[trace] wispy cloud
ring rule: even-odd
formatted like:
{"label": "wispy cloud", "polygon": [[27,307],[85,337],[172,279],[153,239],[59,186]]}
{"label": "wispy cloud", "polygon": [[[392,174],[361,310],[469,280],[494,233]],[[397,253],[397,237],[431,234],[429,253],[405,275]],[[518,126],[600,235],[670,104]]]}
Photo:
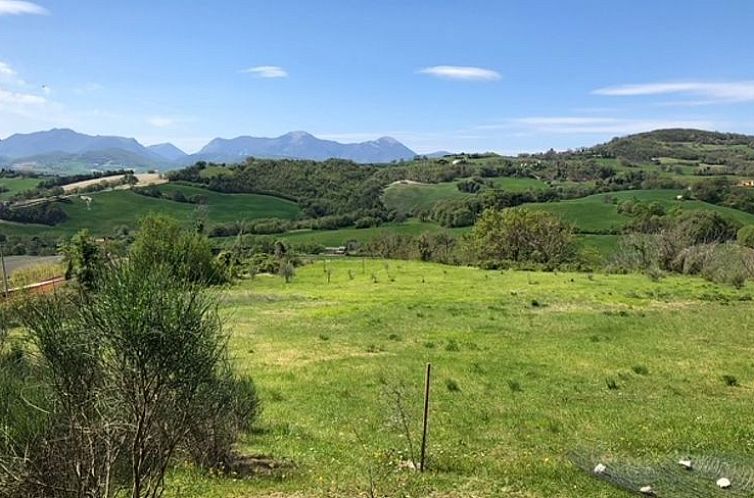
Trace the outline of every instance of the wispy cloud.
{"label": "wispy cloud", "polygon": [[495,81],[501,79],[501,75],[496,71],[489,69],[479,67],[463,66],[439,65],[420,69],[418,73],[446,79],[470,81]]}
{"label": "wispy cloud", "polygon": [[104,88],[101,84],[94,82],[89,82],[73,89],[74,93],[81,95],[86,95],[100,91]]}
{"label": "wispy cloud", "polygon": [[754,81],[714,82],[657,82],[653,83],[620,85],[601,88],[594,90],[591,94],[607,96],[639,96],[674,95],[691,96],[704,99],[690,102],[697,105],[717,103],[748,102],[754,101]]}
{"label": "wispy cloud", "polygon": [[29,105],[36,106],[47,104],[47,99],[41,96],[30,94],[10,91],[0,88],[0,108],[8,106],[25,106]]}
{"label": "wispy cloud", "polygon": [[18,0],[0,0],[0,16],[5,15],[20,15],[24,14],[43,15],[49,14],[49,11],[43,7],[31,2]]}
{"label": "wispy cloud", "polygon": [[636,133],[658,129],[671,128],[691,128],[716,129],[719,124],[712,121],[706,120],[629,119],[610,117],[555,116],[541,116],[518,118],[497,124],[480,126],[479,129],[524,129],[541,133],[564,134],[582,134],[603,135],[610,134],[619,135]]}
{"label": "wispy cloud", "polygon": [[15,77],[17,74],[15,70],[8,64],[4,62],[0,61],[0,76],[7,77]]}
{"label": "wispy cloud", "polygon": [[9,64],[0,60],[0,81],[7,84],[18,87],[19,86],[25,86],[26,82],[20,78],[16,70]]}
{"label": "wispy cloud", "polygon": [[152,116],[147,119],[148,124],[155,127],[160,128],[167,128],[172,126],[176,124],[177,120],[174,118],[162,116]]}
{"label": "wispy cloud", "polygon": [[267,65],[265,66],[258,66],[245,69],[241,71],[242,73],[251,74],[259,78],[284,78],[288,77],[287,71],[283,68],[279,66],[271,66]]}

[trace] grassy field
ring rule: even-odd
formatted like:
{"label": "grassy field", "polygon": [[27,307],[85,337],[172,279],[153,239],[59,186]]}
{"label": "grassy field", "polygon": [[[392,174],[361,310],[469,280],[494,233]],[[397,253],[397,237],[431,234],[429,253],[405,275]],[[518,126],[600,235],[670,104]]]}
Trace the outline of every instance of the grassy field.
{"label": "grassy field", "polygon": [[[669,455],[751,455],[746,442],[752,440],[751,393],[754,383],[754,316],[750,311],[754,287],[739,290],[717,286],[696,278],[672,277],[656,283],[641,275],[615,276],[559,273],[497,272],[408,262],[340,259],[329,263],[332,279],[327,285],[323,260],[300,269],[291,285],[271,276],[259,276],[224,291],[224,308],[237,367],[256,380],[264,405],[262,418],[241,449],[293,464],[267,477],[244,480],[213,478],[187,467],[172,473],[170,497],[367,497],[371,475],[376,496],[493,497],[617,497],[629,496],[583,474],[568,462],[569,451],[580,450],[648,462]],[[418,442],[424,363],[434,364],[427,474],[398,470],[399,461],[409,458],[409,444],[396,424],[396,398],[385,393],[398,390],[409,418],[414,450]],[[728,386],[722,376],[735,376],[738,387]]]}
{"label": "grassy field", "polygon": [[[9,277],[15,272],[27,268],[37,266],[50,265],[59,263],[61,261],[61,257],[57,256],[5,256],[5,264]],[[0,267],[0,278],[2,278],[2,270]]]}
{"label": "grassy field", "polygon": [[[388,187],[384,194],[384,202],[387,207],[403,213],[409,213],[415,208],[430,209],[437,201],[463,198],[473,195],[459,191],[457,187],[457,182],[448,182],[435,184],[395,184]],[[536,179],[530,178],[502,177],[491,179],[495,187],[510,191],[542,190],[547,188],[547,183]]]}
{"label": "grassy field", "polygon": [[439,201],[445,200],[465,198],[473,194],[464,193],[458,190],[455,182],[446,182],[448,183],[428,184],[394,184],[385,189],[384,196],[384,202],[387,208],[403,213],[409,213],[415,209],[431,209],[433,205]]}
{"label": "grassy field", "polygon": [[237,220],[276,217],[290,219],[296,217],[300,211],[298,206],[293,202],[274,197],[252,194],[223,194],[200,188],[188,186],[163,185],[158,188],[164,191],[180,190],[188,197],[198,193],[206,197],[208,204],[200,206],[144,196],[128,191],[111,191],[91,195],[93,199],[90,208],[78,198],[74,198],[71,204],[62,204],[70,219],[54,227],[6,224],[1,225],[0,231],[10,234],[26,234],[45,233],[68,236],[86,227],[95,234],[101,235],[112,234],[114,227],[123,226],[135,227],[139,219],[147,214],[154,213],[169,215],[183,222],[188,222],[201,216],[211,223],[233,222]]}
{"label": "grassy field", "polygon": [[373,239],[381,234],[389,233],[413,236],[428,232],[437,232],[445,230],[453,234],[459,234],[469,230],[471,228],[445,229],[437,224],[421,222],[414,220],[403,223],[393,223],[374,228],[360,229],[351,228],[329,231],[303,231],[288,233],[279,237],[292,242],[314,242],[329,247],[344,246],[348,241],[355,240],[363,243]]}
{"label": "grassy field", "polygon": [[40,183],[40,179],[18,177],[20,178],[10,178],[0,177],[0,186],[4,187],[9,190],[5,192],[0,192],[0,201],[9,199],[9,198],[18,193],[35,188]]}
{"label": "grassy field", "polygon": [[754,215],[738,210],[694,200],[688,201],[677,201],[675,197],[683,192],[674,190],[636,190],[594,195],[583,198],[552,203],[533,203],[526,206],[551,212],[574,224],[583,232],[603,232],[609,230],[617,230],[624,226],[632,218],[617,213],[617,205],[606,201],[613,199],[620,201],[634,199],[644,202],[658,202],[668,209],[676,207],[685,210],[713,210],[737,220],[744,224],[754,224]]}

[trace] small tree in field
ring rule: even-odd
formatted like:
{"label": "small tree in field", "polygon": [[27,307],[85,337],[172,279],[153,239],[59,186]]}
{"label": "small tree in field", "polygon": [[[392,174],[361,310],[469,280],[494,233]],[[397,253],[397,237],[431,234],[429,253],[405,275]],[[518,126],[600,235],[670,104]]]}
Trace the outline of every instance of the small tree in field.
{"label": "small tree in field", "polygon": [[479,263],[494,266],[500,266],[509,262],[542,264],[552,267],[575,260],[577,253],[573,227],[550,213],[519,208],[501,210],[491,209],[485,211],[478,220],[473,229],[468,242],[472,254]]}
{"label": "small tree in field", "polygon": [[211,243],[207,237],[198,232],[189,230],[181,226],[176,220],[162,216],[150,216],[141,220],[136,238],[130,249],[129,258],[145,268],[160,266],[166,266],[174,278],[186,282],[212,285],[226,282],[227,274],[213,255]]}
{"label": "small tree in field", "polygon": [[76,279],[83,290],[88,291],[93,290],[97,279],[105,262],[106,258],[104,252],[93,237],[88,230],[82,230],[72,237],[71,241],[63,246],[62,250],[67,267],[66,274],[66,279]]}

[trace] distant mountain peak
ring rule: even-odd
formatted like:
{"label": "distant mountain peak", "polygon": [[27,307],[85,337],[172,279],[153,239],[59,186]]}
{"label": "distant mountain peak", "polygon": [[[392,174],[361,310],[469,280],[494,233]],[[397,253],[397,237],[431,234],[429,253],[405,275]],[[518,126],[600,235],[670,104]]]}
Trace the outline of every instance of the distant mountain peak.
{"label": "distant mountain peak", "polygon": [[291,131],[282,136],[298,140],[306,138],[315,138],[314,136],[309,133],[305,131],[299,130],[295,130],[297,131]]}
{"label": "distant mountain peak", "polygon": [[388,136],[384,136],[377,139],[376,142],[385,144],[396,145],[400,144],[400,142],[396,139],[392,137]]}
{"label": "distant mountain peak", "polygon": [[170,161],[176,161],[184,158],[188,155],[182,150],[174,145],[170,143],[162,143],[153,145],[147,147],[148,150]]}
{"label": "distant mountain peak", "polygon": [[193,159],[220,162],[234,162],[244,157],[271,158],[284,158],[318,160],[324,160],[332,158],[339,158],[361,163],[387,163],[398,160],[414,158],[415,153],[396,140],[390,137],[383,137],[377,140],[358,143],[341,143],[330,140],[322,140],[305,131],[298,130],[289,132],[276,138],[262,138],[247,136],[237,137],[233,139],[214,139],[196,155]]}

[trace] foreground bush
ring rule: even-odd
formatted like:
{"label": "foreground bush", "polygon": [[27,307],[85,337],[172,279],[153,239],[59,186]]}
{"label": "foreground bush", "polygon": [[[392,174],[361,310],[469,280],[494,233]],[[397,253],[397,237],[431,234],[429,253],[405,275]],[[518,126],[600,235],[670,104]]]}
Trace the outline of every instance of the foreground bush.
{"label": "foreground bush", "polygon": [[[233,375],[229,367],[226,335],[222,329],[214,301],[199,284],[188,283],[164,263],[144,268],[136,258],[110,266],[100,273],[91,291],[29,301],[21,311],[21,318],[39,355],[37,378],[28,377],[48,393],[35,415],[44,419],[10,443],[0,457],[0,494],[40,497],[113,497],[151,498],[161,496],[168,464],[179,455],[187,455],[203,466],[225,466],[234,443],[241,431],[247,430],[258,410],[254,385]],[[0,424],[20,424],[17,418],[7,417]]]}

